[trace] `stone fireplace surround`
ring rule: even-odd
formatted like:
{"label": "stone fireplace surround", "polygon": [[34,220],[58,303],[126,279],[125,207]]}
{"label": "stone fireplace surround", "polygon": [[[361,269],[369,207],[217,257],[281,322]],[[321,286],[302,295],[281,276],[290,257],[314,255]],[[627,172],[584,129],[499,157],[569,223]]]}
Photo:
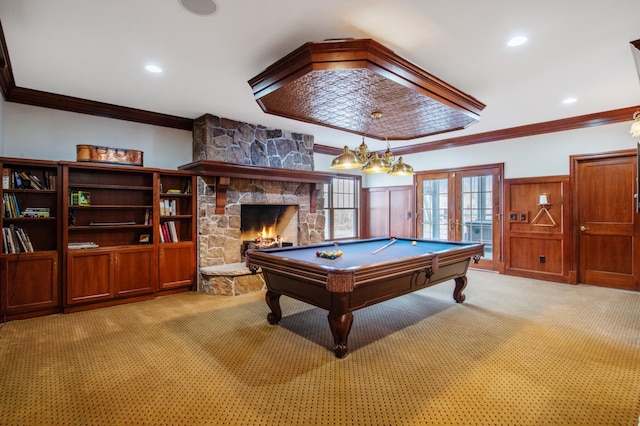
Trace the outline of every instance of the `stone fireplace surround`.
{"label": "stone fireplace surround", "polygon": [[207,114],[195,120],[193,135],[193,162],[180,168],[199,172],[198,185],[198,260],[201,273],[199,277],[198,290],[205,293],[219,295],[235,295],[260,290],[265,287],[261,275],[252,275],[241,261],[241,246],[240,213],[242,204],[281,204],[298,206],[298,246],[323,242],[325,221],[324,210],[315,206],[323,206],[320,183],[329,181],[330,174],[313,172],[313,136],[293,133],[226,119]]}

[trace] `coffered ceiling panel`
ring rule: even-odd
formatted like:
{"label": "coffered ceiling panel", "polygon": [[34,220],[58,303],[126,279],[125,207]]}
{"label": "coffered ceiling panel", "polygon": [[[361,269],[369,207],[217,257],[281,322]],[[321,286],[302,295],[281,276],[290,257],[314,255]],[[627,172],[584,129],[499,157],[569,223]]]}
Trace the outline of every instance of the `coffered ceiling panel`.
{"label": "coffered ceiling panel", "polygon": [[[485,105],[396,55],[389,49],[370,39],[325,42],[321,43],[308,43],[283,58],[249,81],[257,101],[265,112],[272,114],[338,129],[378,139],[407,140],[462,129],[476,122]],[[372,119],[373,112],[381,112],[381,118],[377,120]]]}

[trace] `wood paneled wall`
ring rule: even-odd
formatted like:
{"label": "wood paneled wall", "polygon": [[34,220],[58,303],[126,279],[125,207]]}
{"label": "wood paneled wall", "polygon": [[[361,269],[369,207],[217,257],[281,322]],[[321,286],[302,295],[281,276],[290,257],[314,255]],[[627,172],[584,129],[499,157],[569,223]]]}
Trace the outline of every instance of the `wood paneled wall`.
{"label": "wood paneled wall", "polygon": [[369,188],[362,189],[362,211],[367,213],[363,215],[362,238],[369,238],[390,236],[411,238],[415,238],[415,191],[413,185],[400,186]]}
{"label": "wood paneled wall", "polygon": [[[571,264],[570,211],[569,176],[544,177],[509,179],[504,181],[504,273],[506,274],[559,282],[571,282],[569,268]],[[548,214],[541,210],[539,203],[541,194],[548,194],[549,201]]]}

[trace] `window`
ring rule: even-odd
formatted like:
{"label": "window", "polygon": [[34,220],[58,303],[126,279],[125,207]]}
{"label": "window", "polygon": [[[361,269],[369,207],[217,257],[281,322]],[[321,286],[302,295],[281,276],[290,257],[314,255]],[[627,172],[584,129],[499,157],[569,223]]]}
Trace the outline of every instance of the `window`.
{"label": "window", "polygon": [[349,177],[344,176],[333,178],[332,184],[324,184],[323,188],[324,196],[325,226],[325,240],[332,240],[350,238],[356,238],[358,235],[358,215],[359,203],[360,181],[360,177]]}

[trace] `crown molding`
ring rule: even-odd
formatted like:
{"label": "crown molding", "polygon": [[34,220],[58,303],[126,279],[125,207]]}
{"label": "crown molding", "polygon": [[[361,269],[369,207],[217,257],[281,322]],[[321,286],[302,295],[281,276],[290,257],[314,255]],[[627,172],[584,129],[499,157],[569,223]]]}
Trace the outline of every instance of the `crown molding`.
{"label": "crown molding", "polygon": [[[557,132],[631,121],[634,112],[640,109],[640,105],[619,109],[556,120],[498,130],[422,143],[414,145],[393,148],[394,155],[405,155],[477,144]],[[332,147],[315,144],[314,149],[315,153],[331,155],[339,155],[344,149]]]}
{"label": "crown molding", "polygon": [[100,102],[87,100],[85,99],[18,87],[14,87],[5,99],[10,102],[85,114],[140,123],[184,130],[192,131],[194,119],[180,117]]}

